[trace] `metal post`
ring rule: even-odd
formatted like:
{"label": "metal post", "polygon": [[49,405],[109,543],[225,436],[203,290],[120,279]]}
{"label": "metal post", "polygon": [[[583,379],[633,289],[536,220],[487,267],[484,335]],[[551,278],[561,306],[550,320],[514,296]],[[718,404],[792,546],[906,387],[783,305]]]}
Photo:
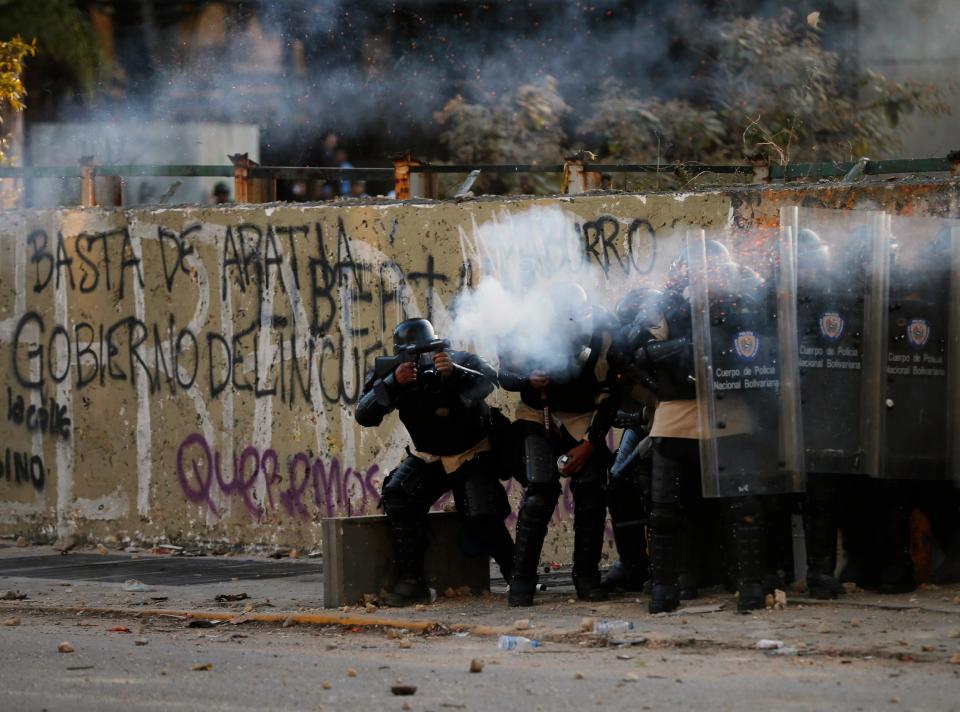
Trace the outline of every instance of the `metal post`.
{"label": "metal post", "polygon": [[92,207],[96,206],[96,198],[95,181],[96,173],[93,155],[80,158],[79,163],[81,171],[81,203],[82,207]]}
{"label": "metal post", "polygon": [[394,168],[395,194],[397,199],[404,200],[415,197],[430,198],[436,197],[437,177],[435,173],[412,172],[410,167],[427,165],[426,163],[413,158],[408,152],[407,154],[398,154],[392,157]]}
{"label": "metal post", "polygon": [[245,203],[254,202],[251,187],[252,180],[249,175],[249,168],[259,165],[249,158],[247,153],[241,154],[227,155],[234,168],[234,179],[235,183],[234,190],[235,199],[236,203]]}
{"label": "metal post", "polygon": [[960,172],[960,150],[954,151],[947,154],[947,159],[950,163],[950,171],[951,177],[957,177]]}
{"label": "metal post", "polygon": [[601,185],[601,172],[587,171],[585,165],[588,159],[595,159],[594,155],[587,152],[583,152],[565,158],[563,177],[560,191],[567,194],[576,194],[594,190],[599,190]]}
{"label": "metal post", "polygon": [[756,184],[761,183],[767,183],[771,182],[771,174],[769,161],[765,157],[759,156],[748,157],[748,159],[753,169],[753,178],[752,183]]}

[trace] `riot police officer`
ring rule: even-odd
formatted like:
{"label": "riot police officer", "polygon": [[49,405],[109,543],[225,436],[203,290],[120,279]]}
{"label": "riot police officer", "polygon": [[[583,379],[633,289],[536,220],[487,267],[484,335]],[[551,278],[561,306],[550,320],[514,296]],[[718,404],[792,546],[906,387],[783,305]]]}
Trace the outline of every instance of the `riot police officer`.
{"label": "riot police officer", "polygon": [[613,426],[623,428],[623,433],[607,480],[607,501],[618,558],[603,576],[602,583],[607,590],[642,591],[648,578],[649,560],[647,549],[646,527],[649,508],[652,442],[648,435],[656,400],[654,393],[655,383],[647,371],[632,369],[628,356],[630,332],[636,323],[643,332],[643,341],[651,340],[650,330],[659,328],[662,318],[658,311],[663,293],[651,288],[638,288],[627,294],[617,305],[615,314],[620,327],[618,343],[612,365],[615,372],[613,382],[620,395],[620,408],[615,418]]}
{"label": "riot police officer", "polygon": [[462,544],[469,553],[486,553],[492,556],[509,582],[514,546],[503,520],[511,512],[504,488],[498,480],[497,464],[491,444],[492,419],[498,415],[483,400],[496,388],[496,373],[482,358],[467,352],[449,350],[449,344],[437,338],[431,323],[424,319],[406,319],[392,332],[397,357],[377,359],[376,371],[367,382],[356,410],[356,420],[362,427],[377,427],[386,415],[396,409],[411,438],[413,450],[383,482],[381,502],[387,516],[394,545],[396,583],[384,599],[388,605],[403,606],[430,598],[422,567],[427,540],[427,511],[440,496],[451,489],[462,526]]}
{"label": "riot police officer", "polygon": [[515,556],[509,599],[510,606],[533,606],[538,564],[549,522],[561,493],[561,476],[571,476],[571,491],[575,500],[573,570],[574,585],[579,599],[598,601],[608,598],[599,574],[606,510],[603,487],[610,454],[604,441],[617,407],[607,382],[607,354],[613,342],[613,319],[600,308],[590,306],[583,288],[573,283],[554,288],[556,327],[569,339],[564,353],[553,354],[548,363],[537,363],[534,358],[501,353],[500,383],[505,389],[521,393],[516,415],[522,432],[525,488],[518,515]]}
{"label": "riot police officer", "polygon": [[[860,443],[859,423],[860,369],[851,367],[827,369],[828,361],[819,354],[842,348],[851,366],[860,363],[864,282],[853,274],[837,274],[829,246],[811,228],[798,231],[797,252],[798,318],[804,434],[807,470],[807,489],[802,501],[807,564],[806,582],[810,596],[820,599],[834,598],[845,591],[834,576],[837,560],[837,549],[839,481],[844,478],[857,478]],[[842,404],[842,412],[832,416],[837,404]]]}
{"label": "riot police officer", "polygon": [[[655,376],[659,401],[650,434],[654,441],[649,536],[651,567],[651,614],[677,609],[680,599],[679,581],[683,557],[682,539],[685,523],[692,515],[691,504],[695,503],[701,489],[700,470],[698,404],[693,369],[693,333],[691,317],[689,261],[685,250],[671,266],[661,305],[663,324],[646,343],[638,329],[631,345],[635,367],[649,369]],[[739,611],[764,607],[765,598],[762,580],[764,561],[762,506],[757,496],[735,496],[727,499],[727,518],[733,530]],[[735,295],[734,299],[711,304],[711,320],[722,324],[725,317],[721,312],[732,304],[748,303],[757,297],[740,284],[742,272],[721,243],[709,239],[706,243],[708,278]],[[731,435],[738,432],[738,424],[730,423]]]}

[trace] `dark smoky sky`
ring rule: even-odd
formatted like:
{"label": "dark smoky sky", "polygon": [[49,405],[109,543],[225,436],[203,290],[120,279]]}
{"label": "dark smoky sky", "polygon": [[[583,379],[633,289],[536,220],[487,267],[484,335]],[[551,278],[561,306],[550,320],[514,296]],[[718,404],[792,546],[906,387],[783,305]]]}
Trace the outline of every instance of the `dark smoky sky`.
{"label": "dark smoky sky", "polygon": [[[587,0],[579,3],[553,0],[466,2],[363,0],[283,0],[228,3],[227,44],[217,48],[178,47],[178,23],[204,3],[121,1],[113,2],[118,60],[127,74],[121,99],[103,98],[84,110],[85,118],[138,121],[149,119],[212,120],[259,123],[264,131],[263,159],[317,164],[319,136],[332,129],[354,145],[354,158],[381,157],[408,148],[437,159],[435,112],[457,93],[474,100],[500,95],[524,83],[555,77],[576,121],[603,108],[596,103],[598,87],[612,77],[641,92],[665,97],[696,95],[698,75],[710,58],[701,48],[716,22],[730,16],[779,14],[787,6],[799,13],[818,8],[838,34],[849,23],[855,0],[776,2],[772,0]],[[243,32],[253,17],[271,34],[281,37],[281,70],[270,74],[258,66]],[[72,105],[60,114],[67,120],[77,111]]]}

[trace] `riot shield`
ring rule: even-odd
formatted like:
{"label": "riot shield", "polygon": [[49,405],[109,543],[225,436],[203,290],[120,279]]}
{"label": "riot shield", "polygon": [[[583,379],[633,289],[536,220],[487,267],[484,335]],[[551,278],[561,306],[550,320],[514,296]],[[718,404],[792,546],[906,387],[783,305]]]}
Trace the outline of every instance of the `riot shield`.
{"label": "riot shield", "polygon": [[808,473],[851,474],[867,473],[870,458],[866,457],[862,407],[864,384],[862,377],[865,304],[869,282],[868,264],[873,258],[873,225],[879,226],[880,214],[865,211],[813,209],[786,207],[781,209],[781,225],[791,228],[797,236],[797,337],[805,466]]}
{"label": "riot shield", "polygon": [[741,496],[751,494],[775,494],[803,491],[805,479],[796,387],[782,388],[784,380],[797,384],[795,313],[794,237],[787,229],[776,246],[780,252],[772,273],[762,280],[755,272],[722,256],[725,250],[710,249],[703,230],[694,230],[687,233],[694,354],[703,492],[706,497]]}
{"label": "riot shield", "polygon": [[948,432],[952,445],[950,453],[950,468],[955,486],[960,487],[960,224],[955,220],[951,226],[951,248],[949,333],[948,396],[949,400],[948,421],[949,425]]}
{"label": "riot shield", "polygon": [[879,295],[870,306],[878,323],[879,338],[870,339],[877,355],[870,359],[870,379],[880,387],[867,402],[872,412],[878,413],[876,475],[892,479],[940,480],[952,478],[956,443],[952,414],[956,399],[956,373],[951,373],[951,359],[957,359],[950,341],[957,339],[955,326],[957,289],[952,268],[955,260],[955,222],[936,218],[887,216],[876,242],[872,293]]}

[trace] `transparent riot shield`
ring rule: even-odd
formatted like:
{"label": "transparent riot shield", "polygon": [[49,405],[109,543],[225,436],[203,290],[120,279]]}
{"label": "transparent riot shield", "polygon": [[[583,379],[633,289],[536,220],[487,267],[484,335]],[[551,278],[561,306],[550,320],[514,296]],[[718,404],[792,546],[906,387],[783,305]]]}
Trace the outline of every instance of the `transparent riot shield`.
{"label": "transparent riot shield", "polygon": [[861,474],[876,469],[864,446],[865,442],[875,442],[876,437],[866,412],[862,412],[865,389],[871,393],[877,389],[863,381],[864,330],[874,244],[874,232],[881,227],[882,214],[877,212],[786,207],[781,209],[781,225],[791,228],[797,239],[797,337],[805,466],[808,473],[843,474]]}
{"label": "transparent riot shield", "polygon": [[707,239],[702,229],[687,232],[694,353],[703,494],[708,497],[723,497],[753,494],[774,494],[803,491],[805,483],[797,385],[796,360],[794,241],[789,229],[768,248],[775,250],[777,266],[764,280],[746,266],[732,262],[726,251]]}
{"label": "transparent riot shield", "polygon": [[954,278],[956,222],[935,218],[887,215],[876,236],[873,280],[876,287],[870,290],[879,295],[872,309],[878,311],[877,337],[871,340],[877,355],[870,359],[870,378],[878,387],[869,404],[878,417],[876,474],[884,478],[908,480],[935,480],[952,479],[956,445],[955,417],[957,375],[951,366],[957,355],[951,345],[956,339],[956,300],[959,295]]}
{"label": "transparent riot shield", "polygon": [[948,419],[948,435],[952,444],[950,452],[950,469],[955,486],[960,487],[960,223],[954,221],[951,225],[951,248],[949,333],[948,350],[949,357],[948,370],[948,396],[949,400]]}

